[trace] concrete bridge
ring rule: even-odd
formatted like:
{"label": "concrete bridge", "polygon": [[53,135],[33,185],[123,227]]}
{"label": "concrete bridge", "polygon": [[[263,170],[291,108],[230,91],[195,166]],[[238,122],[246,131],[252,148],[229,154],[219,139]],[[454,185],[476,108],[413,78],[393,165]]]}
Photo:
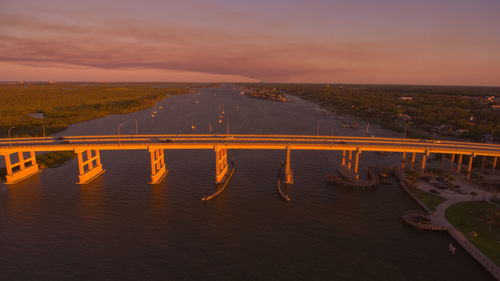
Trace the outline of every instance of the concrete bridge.
{"label": "concrete bridge", "polygon": [[[216,184],[223,182],[228,172],[228,150],[242,149],[279,150],[286,151],[285,170],[285,182],[292,183],[293,177],[290,165],[291,150],[317,150],[342,151],[341,165],[353,172],[356,181],[359,177],[358,171],[359,163],[359,157],[362,152],[388,152],[401,153],[402,157],[401,166],[416,164],[417,154],[421,158],[419,170],[424,170],[428,156],[433,153],[450,154],[451,160],[450,169],[456,169],[459,173],[465,168],[468,176],[470,176],[473,158],[479,156],[492,158],[492,169],[496,168],[497,160],[500,155],[500,145],[468,142],[446,141],[438,141],[418,139],[384,138],[364,137],[288,135],[212,135],[116,135],[48,137],[0,139],[0,153],[4,158],[6,170],[6,184],[14,184],[41,171],[35,159],[35,152],[72,151],[77,154],[79,173],[79,184],[87,184],[104,172],[101,162],[100,150],[145,150],[150,153],[151,175],[150,184],[159,184],[167,173],[164,150],[203,149],[214,149],[216,166],[215,179]],[[462,165],[465,156],[468,162]]]}

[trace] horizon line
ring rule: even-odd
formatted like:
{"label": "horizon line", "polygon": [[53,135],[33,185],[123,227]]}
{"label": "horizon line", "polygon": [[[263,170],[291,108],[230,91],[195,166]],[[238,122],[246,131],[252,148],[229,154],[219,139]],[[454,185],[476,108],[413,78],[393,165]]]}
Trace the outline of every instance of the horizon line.
{"label": "horizon line", "polygon": [[379,83],[353,83],[331,82],[244,82],[238,81],[240,82],[232,81],[234,82],[220,81],[215,82],[213,81],[208,82],[206,81],[74,81],[40,80],[24,81],[18,80],[20,81],[0,81],[0,85],[5,84],[14,84],[37,83],[46,83],[50,84],[61,83],[98,83],[102,84],[121,83],[144,83],[142,84],[151,83],[179,83],[192,84],[196,83],[213,84],[298,84],[321,85],[355,85],[378,86],[418,86],[423,87],[427,86],[434,87],[470,87],[493,88],[500,88],[500,85],[481,85],[459,84],[451,85],[453,84],[424,84],[426,83],[418,84],[420,83],[412,84],[401,84]]}

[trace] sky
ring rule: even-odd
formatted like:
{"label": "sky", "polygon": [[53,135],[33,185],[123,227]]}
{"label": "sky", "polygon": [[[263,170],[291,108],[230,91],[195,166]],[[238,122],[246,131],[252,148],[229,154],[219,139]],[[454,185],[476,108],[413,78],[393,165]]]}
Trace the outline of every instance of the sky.
{"label": "sky", "polygon": [[87,0],[83,1],[61,0],[0,0],[0,81],[174,81],[247,82],[340,83],[462,85],[500,86],[500,0],[317,0],[301,1],[254,0],[250,1],[230,0],[181,1],[159,0]]}

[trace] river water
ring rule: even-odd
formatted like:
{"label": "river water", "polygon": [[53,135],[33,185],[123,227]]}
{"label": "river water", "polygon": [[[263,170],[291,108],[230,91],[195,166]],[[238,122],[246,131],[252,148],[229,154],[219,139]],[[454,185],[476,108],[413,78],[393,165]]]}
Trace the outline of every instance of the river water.
{"label": "river water", "polygon": [[[105,173],[89,185],[76,185],[78,170],[76,160],[57,168],[49,169],[18,184],[10,186],[0,185],[0,280],[455,280],[492,280],[491,276],[461,248],[452,257],[448,252],[448,244],[452,241],[447,234],[421,231],[406,226],[400,216],[405,210],[420,208],[395,182],[369,191],[350,190],[326,184],[323,176],[340,165],[340,153],[320,151],[292,151],[291,163],[295,182],[290,189],[291,202],[287,203],[279,197],[276,186],[277,169],[283,156],[283,151],[230,150],[227,155],[235,161],[237,170],[225,192],[210,202],[201,202],[202,194],[214,192],[214,152],[207,150],[165,151],[169,173],[160,185],[149,186],[149,154],[145,151],[101,151]],[[118,125],[122,123],[121,134],[134,134],[136,119],[139,133],[208,133],[210,125],[214,132],[226,133],[228,118],[230,133],[295,134],[317,134],[318,121],[321,134],[350,135],[365,135],[365,125],[362,121],[359,129],[342,128],[339,120],[325,114],[314,104],[290,96],[290,102],[282,103],[253,99],[241,95],[230,86],[214,89],[201,89],[201,93],[175,96],[164,99],[155,108],[129,114],[110,116],[73,125],[58,135],[116,134]],[[399,154],[385,156],[364,152],[360,158],[360,169],[363,176],[369,166],[394,166],[400,160]],[[398,136],[393,132],[370,125],[370,133],[379,136]],[[224,123],[218,124],[217,113],[223,103],[225,114]],[[197,129],[190,129],[193,122]]]}

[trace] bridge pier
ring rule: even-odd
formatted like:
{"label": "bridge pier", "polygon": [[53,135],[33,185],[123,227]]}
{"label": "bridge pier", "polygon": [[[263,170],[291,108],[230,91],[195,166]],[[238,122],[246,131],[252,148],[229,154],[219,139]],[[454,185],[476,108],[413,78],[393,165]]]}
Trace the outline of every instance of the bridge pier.
{"label": "bridge pier", "polygon": [[452,154],[450,164],[450,168],[449,166],[450,174],[453,170],[455,158],[455,154]]}
{"label": "bridge pier", "polygon": [[405,168],[406,156],[406,152],[403,152],[402,155],[401,169],[404,169]]}
{"label": "bridge pier", "polygon": [[166,168],[165,159],[164,149],[156,148],[149,147],[148,150],[150,152],[151,174],[151,180],[148,184],[159,184],[164,178],[168,171]]}
{"label": "bridge pier", "polygon": [[[77,154],[79,170],[79,174],[78,178],[79,178],[78,184],[87,184],[105,172],[102,168],[100,157],[100,153],[98,149],[75,149],[75,153]],[[84,155],[86,159],[84,161]]]}
{"label": "bridge pier", "polygon": [[[425,172],[426,163],[427,159],[427,157],[429,153],[426,151],[422,156],[421,171],[422,173]],[[415,155],[415,154],[416,153],[412,154]]]}
{"label": "bridge pier", "polygon": [[287,184],[293,184],[293,171],[291,170],[290,163],[290,157],[291,151],[289,146],[287,146],[286,149],[286,155],[285,166],[284,183]]}
{"label": "bridge pier", "polygon": [[[37,174],[40,170],[38,164],[36,163],[36,159],[34,151],[29,151],[29,158],[24,158],[24,152],[18,151],[19,152],[5,152],[2,154],[5,158],[6,174],[6,179],[5,184],[14,184],[33,175]],[[17,153],[18,157],[18,162],[12,163],[11,155],[15,154]]]}
{"label": "bridge pier", "polygon": [[411,162],[411,167],[414,168],[416,161],[416,153],[414,152],[412,153]]}
{"label": "bridge pier", "polygon": [[352,150],[349,150],[348,159],[348,169],[350,170],[352,166]]}
{"label": "bridge pier", "polygon": [[358,167],[359,165],[359,155],[361,154],[361,150],[358,148],[355,153],[355,163],[354,167],[355,179],[357,182],[359,179]]}
{"label": "bridge pier", "polygon": [[342,166],[345,166],[346,164],[346,151],[344,150],[342,150]]}
{"label": "bridge pier", "polygon": [[[467,179],[470,179],[471,169],[472,169],[473,159],[476,156],[473,154],[469,156],[468,168],[467,173]],[[483,158],[484,160],[484,155]]]}
{"label": "bridge pier", "polygon": [[499,157],[494,157],[492,165],[492,170],[494,171],[496,168],[497,162],[497,158]]}
{"label": "bridge pier", "polygon": [[216,180],[216,184],[219,184],[223,182],[225,178],[228,171],[227,154],[227,150],[226,148],[222,148],[218,146],[215,146],[214,148],[216,155],[216,175],[215,173]]}
{"label": "bridge pier", "polygon": [[460,154],[459,157],[458,161],[457,174],[460,174],[461,170],[461,168],[463,156],[464,155]]}

